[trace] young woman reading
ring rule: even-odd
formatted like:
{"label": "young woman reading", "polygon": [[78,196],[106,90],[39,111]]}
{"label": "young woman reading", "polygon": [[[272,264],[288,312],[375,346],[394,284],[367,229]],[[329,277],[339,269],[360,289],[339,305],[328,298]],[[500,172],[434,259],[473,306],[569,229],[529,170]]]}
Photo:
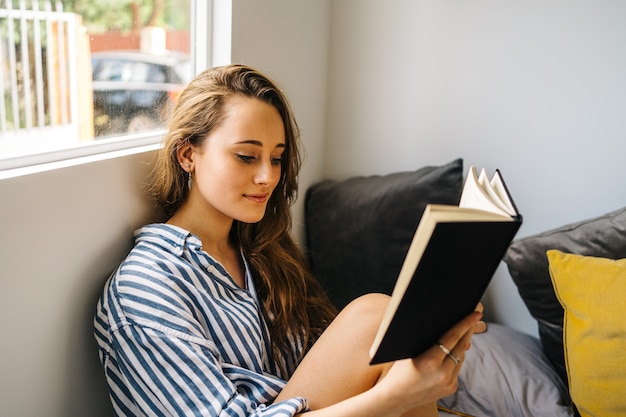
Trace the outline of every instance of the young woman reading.
{"label": "young woman reading", "polygon": [[306,412],[310,416],[437,416],[436,400],[455,391],[459,371],[473,333],[485,330],[480,311],[474,312],[440,337],[440,343],[418,357],[370,367],[368,351],[389,299],[384,294],[363,295],[337,314],[306,266],[306,261],[292,238],[290,207],[296,196],[300,157],[298,128],[286,97],[270,79],[248,66],[232,65],[204,71],[180,95],[151,179],[151,190],[170,218],[164,223],[145,226],[136,231],[136,245],[106,284],[95,314],[95,333],[115,412],[119,416],[288,416]]}

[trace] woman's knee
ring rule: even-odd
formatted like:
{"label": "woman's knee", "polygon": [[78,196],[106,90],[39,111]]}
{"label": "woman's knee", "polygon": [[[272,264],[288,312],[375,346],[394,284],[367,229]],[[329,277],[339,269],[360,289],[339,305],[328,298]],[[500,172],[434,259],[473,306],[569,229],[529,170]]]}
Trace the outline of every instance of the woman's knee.
{"label": "woman's knee", "polygon": [[390,296],[380,293],[370,293],[357,298],[348,304],[340,313],[338,317],[339,318],[355,325],[356,324],[367,326],[372,326],[377,329],[384,315],[390,300]]}

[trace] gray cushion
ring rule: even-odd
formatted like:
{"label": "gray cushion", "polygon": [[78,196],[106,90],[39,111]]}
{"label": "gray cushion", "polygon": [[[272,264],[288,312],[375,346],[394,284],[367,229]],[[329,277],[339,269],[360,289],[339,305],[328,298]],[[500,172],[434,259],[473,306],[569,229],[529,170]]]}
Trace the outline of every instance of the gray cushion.
{"label": "gray cushion", "polygon": [[563,380],[567,382],[563,348],[563,309],[556,297],[549,273],[546,253],[547,249],[557,249],[564,252],[615,259],[626,258],[626,207],[598,217],[571,224],[513,242],[504,258],[505,262],[521,296],[533,317],[537,320],[540,338],[546,355],[556,368]]}
{"label": "gray cushion", "polygon": [[305,199],[307,248],[312,268],[336,306],[341,308],[358,296],[372,292],[391,293],[405,256],[424,209],[428,203],[449,204],[458,204],[463,182],[463,162],[461,158],[442,166],[429,166],[410,172],[404,172],[381,176],[355,177],[341,181],[328,180],[311,186],[307,191]]}
{"label": "gray cushion", "polygon": [[570,406],[566,385],[557,374],[542,351],[540,341],[536,338],[501,325],[489,323],[487,332],[474,335],[471,348],[466,354],[465,360],[460,372],[458,390],[453,394],[440,400],[439,405],[455,412],[484,417],[571,417],[573,412]]}

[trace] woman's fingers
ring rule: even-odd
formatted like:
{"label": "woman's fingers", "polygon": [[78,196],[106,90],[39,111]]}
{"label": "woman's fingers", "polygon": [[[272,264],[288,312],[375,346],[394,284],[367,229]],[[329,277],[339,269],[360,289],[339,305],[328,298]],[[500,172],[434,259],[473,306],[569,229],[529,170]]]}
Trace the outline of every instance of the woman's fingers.
{"label": "woman's fingers", "polygon": [[456,366],[460,365],[464,357],[464,352],[470,348],[471,344],[471,338],[475,332],[479,331],[484,327],[480,324],[485,324],[480,320],[482,317],[482,312],[477,310],[470,314],[454,326],[441,337],[438,344],[433,349],[439,349],[443,354],[443,359],[451,362]]}
{"label": "woman's fingers", "polygon": [[438,344],[437,342],[437,347],[445,354],[447,358],[451,359],[455,364],[457,366],[461,363],[462,359],[455,353],[451,350],[449,349],[443,344],[439,342]]}
{"label": "woman's fingers", "polygon": [[474,327],[474,333],[484,333],[487,329],[487,324],[486,322],[481,320],[476,323]]}
{"label": "woman's fingers", "polygon": [[[487,323],[481,320],[474,326],[474,333],[482,333],[486,331],[487,329]],[[483,304],[479,302],[477,306],[476,307],[475,311],[479,312],[482,314],[484,312],[484,308]]]}

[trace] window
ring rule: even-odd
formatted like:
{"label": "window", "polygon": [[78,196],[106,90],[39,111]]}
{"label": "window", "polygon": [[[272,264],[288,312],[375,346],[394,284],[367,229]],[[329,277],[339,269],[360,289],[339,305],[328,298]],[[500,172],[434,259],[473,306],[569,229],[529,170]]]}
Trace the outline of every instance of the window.
{"label": "window", "polygon": [[0,0],[0,165],[0,170],[69,157],[158,142],[177,94],[207,60],[207,51],[197,47],[196,35],[205,34],[211,2],[204,0],[119,0],[108,2],[97,0]]}

